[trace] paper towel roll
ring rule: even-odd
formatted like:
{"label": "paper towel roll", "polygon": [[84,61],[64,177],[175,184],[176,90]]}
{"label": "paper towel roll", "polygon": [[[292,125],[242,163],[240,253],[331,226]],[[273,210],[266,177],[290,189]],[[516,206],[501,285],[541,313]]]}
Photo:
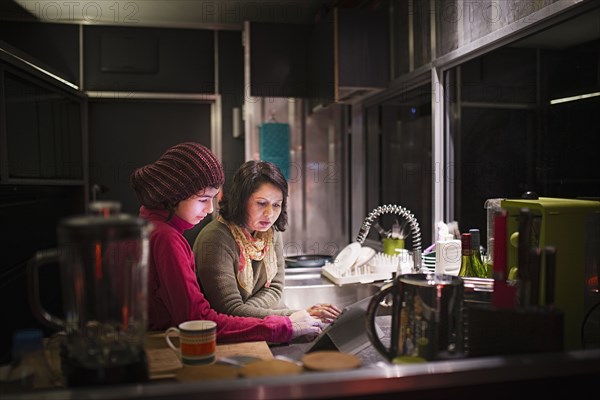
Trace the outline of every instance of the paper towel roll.
{"label": "paper towel roll", "polygon": [[461,244],[460,240],[452,240],[436,241],[436,254],[435,273],[457,275],[461,264]]}

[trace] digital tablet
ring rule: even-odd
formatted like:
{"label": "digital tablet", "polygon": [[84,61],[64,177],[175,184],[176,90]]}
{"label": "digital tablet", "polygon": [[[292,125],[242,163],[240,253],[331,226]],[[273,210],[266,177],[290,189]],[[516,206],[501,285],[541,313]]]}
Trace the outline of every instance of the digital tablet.
{"label": "digital tablet", "polygon": [[[371,344],[366,333],[366,312],[372,296],[370,296],[345,307],[337,318],[323,330],[319,336],[313,341],[305,351],[307,353],[319,350],[336,350],[351,354],[357,354]],[[381,337],[383,334],[380,328],[375,324],[377,334]]]}

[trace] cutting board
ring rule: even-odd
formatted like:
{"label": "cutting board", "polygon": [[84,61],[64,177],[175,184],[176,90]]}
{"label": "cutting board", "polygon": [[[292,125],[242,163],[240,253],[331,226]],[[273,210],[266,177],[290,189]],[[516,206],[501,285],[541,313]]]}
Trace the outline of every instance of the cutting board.
{"label": "cutting board", "polygon": [[[164,332],[157,332],[147,334],[145,348],[149,365],[150,379],[171,379],[175,377],[175,372],[182,367],[178,354],[167,346],[164,336]],[[273,354],[265,341],[258,341],[254,342],[246,342],[227,344],[218,344],[216,350],[216,358],[239,356],[250,356],[259,358],[263,360],[268,360],[273,359]],[[171,338],[175,345],[177,343],[177,338]]]}

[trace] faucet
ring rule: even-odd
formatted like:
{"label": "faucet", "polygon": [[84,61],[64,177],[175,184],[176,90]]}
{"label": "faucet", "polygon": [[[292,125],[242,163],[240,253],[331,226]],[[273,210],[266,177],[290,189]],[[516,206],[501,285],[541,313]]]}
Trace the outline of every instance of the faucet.
{"label": "faucet", "polygon": [[410,226],[413,250],[413,259],[414,261],[413,272],[421,272],[421,234],[419,225],[417,220],[410,210],[400,206],[399,205],[387,205],[379,206],[368,214],[363,223],[357,236],[356,241],[362,245],[368,234],[371,226],[380,215],[391,213],[396,214],[406,219]]}

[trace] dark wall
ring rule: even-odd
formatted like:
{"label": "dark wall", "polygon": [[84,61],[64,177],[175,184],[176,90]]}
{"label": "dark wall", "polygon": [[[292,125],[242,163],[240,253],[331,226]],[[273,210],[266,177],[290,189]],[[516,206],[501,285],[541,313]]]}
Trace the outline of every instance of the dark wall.
{"label": "dark wall", "polygon": [[89,131],[90,181],[92,185],[97,184],[104,186],[108,191],[101,196],[104,200],[119,200],[122,204],[122,211],[137,215],[139,204],[129,184],[129,177],[133,170],[156,160],[171,146],[184,141],[196,141],[210,147],[210,105],[197,103],[133,101],[97,101],[89,103]]}

